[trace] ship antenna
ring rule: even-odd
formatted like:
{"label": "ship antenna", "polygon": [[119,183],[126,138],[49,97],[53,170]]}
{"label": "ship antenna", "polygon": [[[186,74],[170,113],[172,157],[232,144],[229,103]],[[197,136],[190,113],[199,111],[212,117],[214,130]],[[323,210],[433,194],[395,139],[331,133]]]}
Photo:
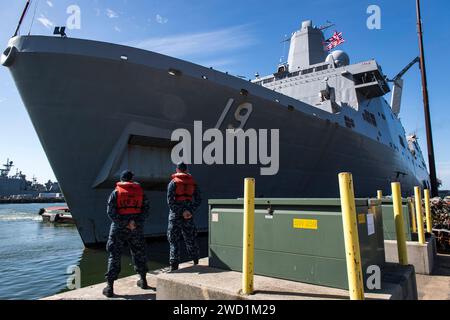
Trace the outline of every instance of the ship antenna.
{"label": "ship antenna", "polygon": [[30,5],[31,1],[32,0],[27,0],[27,2],[23,11],[17,27],[15,32],[13,36],[14,37],[16,37],[18,34],[22,23],[25,17]]}
{"label": "ship antenna", "polygon": [[283,45],[282,54],[280,58],[280,63],[283,63],[283,61],[285,57],[286,47],[286,43],[291,40],[290,39],[285,33],[284,40],[282,41]]}
{"label": "ship antenna", "polygon": [[321,31],[324,31],[336,25],[332,22],[328,20],[327,20],[325,25],[319,27],[320,32]]}
{"label": "ship antenna", "polygon": [[10,171],[13,166],[13,161],[11,161],[10,162],[9,157],[6,162],[7,163],[2,166],[6,168],[4,169],[0,169],[0,175],[3,177],[5,177],[9,175]]}
{"label": "ship antenna", "polygon": [[37,0],[34,10],[33,16],[32,19],[30,26],[29,32],[28,35],[32,34],[31,33],[32,27],[33,27],[36,14],[37,9],[39,5],[39,0]]}

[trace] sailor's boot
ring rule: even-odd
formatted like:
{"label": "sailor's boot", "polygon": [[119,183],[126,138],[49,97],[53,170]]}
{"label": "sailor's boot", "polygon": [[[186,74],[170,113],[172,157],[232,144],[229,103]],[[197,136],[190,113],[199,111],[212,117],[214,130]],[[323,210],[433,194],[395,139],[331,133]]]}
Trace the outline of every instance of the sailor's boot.
{"label": "sailor's boot", "polygon": [[114,291],[113,289],[114,281],[109,281],[108,279],[107,285],[103,290],[103,295],[107,297],[107,298],[111,298],[114,297]]}
{"label": "sailor's boot", "polygon": [[199,259],[194,259],[193,261],[194,265],[198,265],[199,263]]}
{"label": "sailor's boot", "polygon": [[147,279],[146,278],[146,274],[142,274],[141,273],[140,278],[137,282],[137,286],[144,290],[148,289]]}

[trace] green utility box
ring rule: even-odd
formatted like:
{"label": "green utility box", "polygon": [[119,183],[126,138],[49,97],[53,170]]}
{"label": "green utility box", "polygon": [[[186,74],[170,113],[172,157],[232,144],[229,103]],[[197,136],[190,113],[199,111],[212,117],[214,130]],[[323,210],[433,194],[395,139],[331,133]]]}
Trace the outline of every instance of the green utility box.
{"label": "green utility box", "polygon": [[[397,240],[395,223],[394,218],[393,199],[383,199],[382,202],[383,227],[384,235],[384,240]],[[411,241],[411,216],[409,203],[410,199],[402,199],[402,208],[404,224],[404,230],[407,241]]]}
{"label": "green utility box", "polygon": [[[348,289],[341,206],[340,199],[255,199],[255,274],[338,288]],[[243,215],[243,200],[209,200],[209,266],[221,269],[242,271]],[[363,274],[364,278],[368,276],[366,272],[369,266],[376,265],[381,268],[385,262],[381,200],[356,199],[356,206]]]}

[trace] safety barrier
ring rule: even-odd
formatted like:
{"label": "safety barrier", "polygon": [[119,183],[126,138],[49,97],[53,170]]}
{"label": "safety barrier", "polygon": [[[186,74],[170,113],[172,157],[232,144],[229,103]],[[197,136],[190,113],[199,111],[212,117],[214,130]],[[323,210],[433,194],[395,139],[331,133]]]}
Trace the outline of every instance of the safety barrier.
{"label": "safety barrier", "polygon": [[[340,194],[340,205],[342,213],[343,234],[349,294],[351,300],[364,300],[364,288],[360,246],[358,234],[358,219],[352,173],[340,173],[338,177]],[[392,190],[392,200],[399,261],[400,265],[408,266],[407,241],[405,234],[403,209],[410,209],[412,230],[418,232],[419,243],[424,244],[425,238],[421,191],[420,187],[415,187],[414,198],[408,198],[407,202],[402,198],[400,182],[393,182],[391,186]],[[255,250],[255,178],[245,178],[244,185],[243,238],[242,247],[242,294],[249,295],[254,294]],[[429,200],[429,190],[424,190],[426,221],[427,230],[432,227]],[[384,200],[382,190],[377,190],[377,200]],[[407,214],[404,219],[409,219]]]}

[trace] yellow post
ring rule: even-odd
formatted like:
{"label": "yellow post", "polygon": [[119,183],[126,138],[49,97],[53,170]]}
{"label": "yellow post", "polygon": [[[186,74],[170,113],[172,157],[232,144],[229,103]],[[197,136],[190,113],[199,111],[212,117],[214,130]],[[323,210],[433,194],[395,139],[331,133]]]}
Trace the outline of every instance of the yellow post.
{"label": "yellow post", "polygon": [[397,244],[399,261],[400,265],[408,265],[407,249],[406,244],[406,239],[404,229],[404,224],[402,208],[402,204],[401,187],[399,182],[391,183],[392,192],[394,213],[394,217],[396,232]]}
{"label": "yellow post", "polygon": [[364,300],[364,291],[361,260],[356,215],[356,208],[354,194],[353,181],[351,173],[339,173],[339,182],[341,202],[342,211],[343,227],[345,246],[347,270],[349,286],[350,300]]}
{"label": "yellow post", "polygon": [[382,200],[383,196],[383,194],[382,190],[378,190],[377,193],[377,199]]}
{"label": "yellow post", "polygon": [[425,205],[426,219],[427,231],[428,233],[432,233],[432,220],[431,216],[430,197],[430,191],[427,189],[425,189],[424,192],[424,199]]}
{"label": "yellow post", "polygon": [[414,188],[415,192],[415,205],[417,221],[417,228],[419,243],[421,244],[425,244],[425,240],[424,227],[423,219],[422,202],[421,191],[420,187],[416,187]]}
{"label": "yellow post", "polygon": [[415,211],[414,202],[415,201],[414,198],[410,198],[408,199],[408,203],[410,214],[410,216],[412,228],[412,232],[415,233],[417,232],[417,228]]}
{"label": "yellow post", "polygon": [[255,193],[255,179],[251,178],[246,178],[244,188],[244,216],[243,251],[243,261],[242,294],[248,295],[252,294],[254,285],[253,281],[254,271],[254,231]]}

